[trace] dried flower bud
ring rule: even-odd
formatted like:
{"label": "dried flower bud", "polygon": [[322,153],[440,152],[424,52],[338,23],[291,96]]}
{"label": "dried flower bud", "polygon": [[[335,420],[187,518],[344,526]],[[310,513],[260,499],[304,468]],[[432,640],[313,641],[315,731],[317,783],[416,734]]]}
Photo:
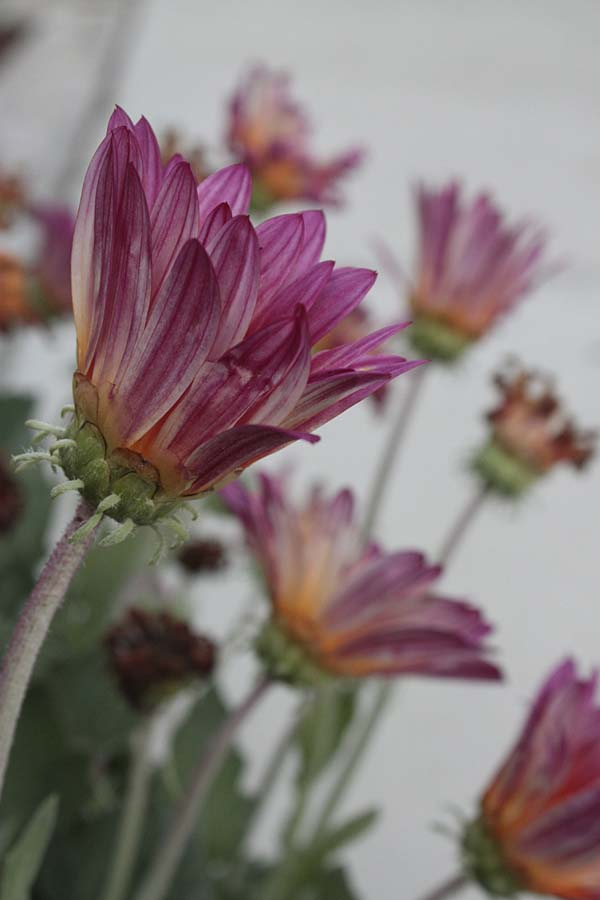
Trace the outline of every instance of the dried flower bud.
{"label": "dried flower bud", "polygon": [[224,546],[219,540],[211,538],[189,541],[182,547],[177,556],[179,562],[186,571],[193,574],[204,573],[211,573],[223,570],[227,565],[227,556]]}
{"label": "dried flower bud", "polygon": [[206,678],[211,674],[215,663],[215,644],[203,635],[195,634],[186,623],[165,612],[154,613],[133,607],[129,610],[123,620],[112,628],[105,640],[112,667],[123,695],[134,708],[145,711],[151,710],[196,678]]}
{"label": "dried flower bud", "polygon": [[475,468],[489,485],[500,493],[515,496],[519,495],[534,481],[559,463],[568,463],[579,469],[583,468],[593,456],[596,440],[595,432],[578,429],[555,394],[550,377],[537,372],[524,370],[516,361],[512,360],[493,378],[501,393],[500,403],[486,416],[492,427],[491,441],[475,459]]}
{"label": "dried flower bud", "polygon": [[18,519],[23,506],[23,498],[20,486],[14,477],[8,465],[4,459],[0,456],[0,534],[4,534],[12,530]]}

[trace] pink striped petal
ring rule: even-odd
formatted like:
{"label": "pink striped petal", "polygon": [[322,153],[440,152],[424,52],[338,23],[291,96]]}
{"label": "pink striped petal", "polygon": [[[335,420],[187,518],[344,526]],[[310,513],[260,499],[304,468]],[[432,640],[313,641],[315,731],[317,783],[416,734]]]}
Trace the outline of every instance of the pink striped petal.
{"label": "pink striped petal", "polygon": [[211,213],[206,218],[200,227],[199,236],[200,241],[205,245],[210,241],[215,238],[221,229],[231,220],[232,216],[231,209],[227,203],[221,203],[213,209]]}
{"label": "pink striped petal", "polygon": [[182,162],[172,168],[161,186],[151,216],[153,270],[152,271],[152,297],[155,298],[163,285],[171,267],[185,243],[196,236],[198,229],[198,205],[195,178],[188,163]]}
{"label": "pink striped petal", "polygon": [[110,135],[111,132],[121,127],[124,127],[133,132],[134,130],[134,126],[133,122],[129,116],[121,107],[117,105],[114,110],[109,119],[107,127],[107,135]]}
{"label": "pink striped petal", "polygon": [[361,373],[351,372],[326,376],[309,383],[298,403],[281,424],[285,427],[313,430],[376,391],[390,380],[390,376],[379,373]]}
{"label": "pink striped petal", "polygon": [[317,353],[313,358],[311,373],[315,374],[326,370],[348,368],[372,354],[372,359],[376,361],[379,357],[372,352],[377,348],[411,323],[401,323],[385,327],[351,343]]}
{"label": "pink striped petal", "polygon": [[253,314],[258,294],[259,262],[259,253],[258,240],[254,229],[247,216],[236,216],[211,240],[205,245],[213,264],[219,284],[222,306],[222,316],[216,340],[211,352],[211,359],[217,359],[244,337]]}
{"label": "pink striped petal", "polygon": [[315,435],[261,425],[244,425],[218,435],[200,447],[196,451],[185,463],[195,479],[193,485],[186,493],[190,495],[211,489],[228,476],[239,473],[247,466],[297,440],[304,440],[314,444],[320,439]]}
{"label": "pink striped petal", "polygon": [[334,271],[329,282],[324,289],[318,301],[310,311],[309,319],[312,344],[316,343],[357,306],[369,291],[376,279],[377,273],[369,269],[342,268]]}
{"label": "pink striped petal", "polygon": [[229,205],[234,215],[247,214],[249,208],[252,186],[251,174],[244,164],[235,164],[218,171],[209,176],[201,182],[197,189],[201,223],[205,220],[215,207],[224,202]]}
{"label": "pink striped petal", "polygon": [[264,308],[280,290],[318,262],[322,250],[325,234],[325,221],[322,211],[308,211],[303,213],[287,214],[272,218],[258,226],[257,232],[261,249],[261,280],[259,292],[259,308]]}
{"label": "pink striped petal", "polygon": [[117,382],[119,370],[128,365],[131,352],[138,340],[146,320],[150,298],[151,270],[149,217],[142,185],[134,166],[130,164],[127,173],[123,193],[112,225],[114,240],[110,258],[100,272],[100,289],[96,300],[98,313],[102,315],[95,325],[95,351],[92,376],[94,383]]}
{"label": "pink striped petal", "polygon": [[162,180],[162,166],[160,149],[158,141],[153,130],[145,117],[141,117],[134,127],[134,132],[138,142],[142,159],[143,175],[142,182],[150,211],[151,211],[158,195]]}
{"label": "pink striped petal", "polygon": [[298,365],[299,349],[306,340],[306,327],[300,316],[285,322],[275,323],[232,349],[219,362],[204,365],[181,401],[171,412],[156,438],[157,442],[182,459],[193,453],[198,446],[220,432],[237,425],[245,414],[278,388],[289,372],[292,365]]}
{"label": "pink striped petal", "polygon": [[217,282],[211,262],[202,245],[197,240],[190,240],[182,249],[157,298],[141,338],[131,355],[121,383],[118,387],[118,397],[122,414],[122,439],[131,443],[143,436],[176,402],[192,382],[211,349],[216,334],[220,312],[220,301]]}
{"label": "pink striped petal", "polygon": [[273,298],[268,306],[262,306],[261,310],[253,317],[249,331],[252,333],[277,318],[288,316],[300,303],[308,310],[315,302],[329,280],[335,264],[330,261],[324,261],[315,265],[308,271],[291,283],[284,286]]}

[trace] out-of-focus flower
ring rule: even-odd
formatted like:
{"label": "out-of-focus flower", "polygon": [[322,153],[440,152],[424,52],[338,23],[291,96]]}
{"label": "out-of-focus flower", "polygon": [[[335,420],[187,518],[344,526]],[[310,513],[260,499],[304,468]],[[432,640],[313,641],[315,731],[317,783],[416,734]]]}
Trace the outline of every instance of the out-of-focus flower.
{"label": "out-of-focus flower", "polygon": [[33,262],[26,263],[12,255],[0,252],[0,331],[6,332],[23,325],[40,325],[70,313],[71,309],[70,260],[72,246],[74,219],[71,213],[63,207],[45,206],[30,211],[39,228],[40,235],[39,248]]}
{"label": "out-of-focus flower", "polygon": [[[314,351],[334,349],[370,337],[373,327],[372,316],[362,303],[350,312],[347,316],[336,324],[332,330],[321,339]],[[387,397],[387,384],[370,396],[372,400],[378,409],[382,409]],[[385,343],[375,348],[372,352],[381,354],[386,351]]]}
{"label": "out-of-focus flower", "polygon": [[239,164],[210,175],[198,186],[188,164],[176,158],[162,168],[157,140],[144,118],[134,126],[123,111],[117,110],[87,172],[75,231],[72,262],[73,303],[78,345],[78,368],[74,378],[75,415],[56,455],[76,489],[126,527],[111,536],[112,541],[128,535],[135,524],[152,524],[170,514],[184,498],[197,497],[235,477],[250,464],[296,440],[318,441],[312,431],[419,363],[370,352],[402,325],[394,326],[359,341],[313,355],[310,349],[362,300],[375,280],[375,272],[363,269],[334,269],[334,262],[319,262],[325,234],[324,214],[314,211],[276,217],[255,228],[246,214],[252,185],[247,168]]}
{"label": "out-of-focus flower", "polygon": [[0,170],[0,230],[6,229],[14,222],[16,215],[22,211],[25,203],[25,194],[23,184],[20,178],[14,175]]}
{"label": "out-of-focus flower", "polygon": [[363,158],[362,150],[353,149],[325,162],[315,160],[309,150],[309,127],[304,113],[290,96],[288,76],[261,65],[253,68],[246,74],[231,101],[227,139],[231,151],[250,168],[254,179],[253,208],[267,209],[276,202],[302,199],[327,204],[339,204],[338,182],[341,178],[359,165]]}
{"label": "out-of-focus flower", "polygon": [[250,546],[262,568],[272,606],[272,616],[259,639],[258,650],[273,675],[289,681],[310,682],[329,676],[364,677],[409,674],[480,679],[499,679],[499,670],[487,657],[485,639],[491,629],[478,610],[466,604],[434,593],[434,586],[441,572],[438,566],[428,565],[420,552],[386,553],[374,544],[363,547],[359,528],[353,518],[353,496],[347,489],[329,498],[315,488],[304,506],[297,506],[287,497],[282,482],[262,474],[258,491],[250,491],[239,482],[224,489],[221,495],[243,523]]}
{"label": "out-of-focus flower", "polygon": [[597,676],[580,680],[573,661],[566,661],[553,671],[539,692],[519,740],[484,795],[479,818],[467,828],[464,839],[466,869],[493,895],[508,896],[524,891],[574,900],[594,900],[600,896],[600,708],[595,703]]}
{"label": "out-of-focus flower", "polygon": [[164,134],[160,144],[161,162],[163,167],[172,162],[174,156],[180,161],[186,160],[189,164],[198,184],[211,173],[206,158],[204,145],[198,144],[187,147],[177,129],[170,129]]}
{"label": "out-of-focus flower", "polygon": [[181,547],[176,557],[186,571],[193,574],[219,572],[227,566],[227,554],[223,543],[215,538],[200,538],[189,541]]}
{"label": "out-of-focus flower", "polygon": [[470,202],[464,200],[458,183],[451,183],[438,191],[421,185],[417,188],[416,203],[418,226],[418,255],[413,285],[409,300],[415,319],[409,337],[419,351],[434,359],[450,361],[460,356],[468,346],[489,331],[503,315],[536,286],[544,272],[541,264],[546,242],[545,234],[537,227],[527,222],[510,225],[488,195],[480,194]]}
{"label": "out-of-focus flower", "polygon": [[14,476],[6,461],[0,453],[0,535],[5,534],[11,531],[17,522],[21,513],[23,506],[23,496],[21,488]]}
{"label": "out-of-focus flower", "polygon": [[196,679],[208,678],[212,672],[215,664],[215,644],[206,637],[192,632],[186,623],[165,612],[155,613],[132,607],[122,621],[111,629],[105,640],[111,666],[123,695],[134,708],[147,711],[152,709]]}
{"label": "out-of-focus flower", "polygon": [[569,463],[580,470],[588,463],[594,454],[596,439],[595,432],[577,429],[554,392],[551,378],[537,372],[524,370],[516,361],[510,360],[503,370],[494,375],[494,381],[501,393],[500,403],[486,416],[491,424],[491,439],[474,460],[475,469],[489,487],[502,495],[518,496],[536,480],[559,463]]}

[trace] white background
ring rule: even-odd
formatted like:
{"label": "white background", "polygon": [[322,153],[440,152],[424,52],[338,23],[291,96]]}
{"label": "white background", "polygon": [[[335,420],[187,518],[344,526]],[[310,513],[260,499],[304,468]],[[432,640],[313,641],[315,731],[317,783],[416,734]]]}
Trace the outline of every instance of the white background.
{"label": "white background", "polygon": [[[144,113],[158,129],[175,124],[191,137],[217,146],[224,122],[224,102],[245,62],[259,59],[289,68],[315,122],[319,150],[336,150],[358,141],[369,149],[369,162],[348,185],[348,208],[329,215],[327,253],[344,264],[373,265],[372,238],[384,235],[410,268],[413,228],[409,188],[411,179],[462,176],[472,189],[488,185],[514,215],[534,214],[551,228],[554,254],[567,262],[564,272],[545,286],[454,372],[431,372],[409,444],[389,490],[379,532],[389,548],[422,547],[433,554],[471,488],[463,460],[484,436],[481,415],[492,399],[488,373],[509,351],[554,373],[572,408],[584,424],[599,425],[600,331],[600,119],[598,114],[600,6],[595,0],[330,1],[156,0],[138,8],[120,88],[113,92],[105,54],[117,5],[38,3],[16,4],[40,17],[28,48],[0,72],[0,159],[22,162],[41,192],[55,185],[66,148],[85,158],[101,136],[105,107],[84,140],[73,147],[79,117],[100,70],[110,95],[134,116]],[[455,868],[453,844],[431,831],[434,820],[453,821],[446,807],[455,803],[467,811],[513,737],[528,700],[547,668],[571,652],[587,667],[600,658],[598,498],[600,466],[583,477],[566,470],[548,479],[518,508],[491,505],[485,509],[445,578],[445,590],[480,603],[497,626],[496,642],[509,678],[502,688],[419,681],[404,682],[347,802],[348,812],[378,803],[384,810],[379,826],[348,855],[354,878],[367,900],[408,900]],[[319,477],[334,488],[349,482],[364,496],[387,425],[364,404],[323,429],[323,441],[314,448],[297,446],[280,457],[297,462],[303,480]],[[68,391],[73,342],[67,326],[52,334],[18,339],[10,382],[42,390],[41,414],[54,418]],[[243,739],[261,763],[271,748],[291,700],[282,688],[248,726]],[[203,615],[220,631],[249,590],[240,570],[234,579],[203,586]],[[385,322],[403,314],[397,291],[382,275],[370,302]],[[268,853],[285,805],[285,792],[281,790],[259,842]],[[242,693],[250,670],[244,665],[230,678],[232,695]],[[400,378],[395,402],[405,387]]]}

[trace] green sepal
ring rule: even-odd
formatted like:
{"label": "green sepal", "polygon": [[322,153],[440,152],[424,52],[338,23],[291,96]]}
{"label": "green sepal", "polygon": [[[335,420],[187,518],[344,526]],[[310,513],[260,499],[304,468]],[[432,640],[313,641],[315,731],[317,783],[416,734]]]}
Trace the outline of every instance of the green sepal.
{"label": "green sepal", "polygon": [[473,470],[494,493],[506,498],[519,498],[535,483],[540,476],[539,472],[516,456],[510,453],[494,441],[490,441],[474,457],[471,464]]}
{"label": "green sepal", "polygon": [[302,688],[314,688],[334,681],[335,677],[321,668],[309,655],[301,643],[291,636],[274,620],[270,620],[263,628],[256,641],[255,648],[267,672],[272,679],[281,681]]}
{"label": "green sepal", "polygon": [[459,331],[436,319],[425,316],[417,316],[406,331],[407,337],[411,342],[416,352],[428,359],[446,363],[452,363],[459,359],[474,341]]}
{"label": "green sepal", "polygon": [[520,883],[516,875],[510,868],[502,856],[501,849],[490,833],[487,827],[482,819],[478,819],[467,826],[463,835],[462,848],[463,857],[466,873],[481,884],[486,891],[493,896],[504,897],[513,897],[523,890],[524,886]]}

